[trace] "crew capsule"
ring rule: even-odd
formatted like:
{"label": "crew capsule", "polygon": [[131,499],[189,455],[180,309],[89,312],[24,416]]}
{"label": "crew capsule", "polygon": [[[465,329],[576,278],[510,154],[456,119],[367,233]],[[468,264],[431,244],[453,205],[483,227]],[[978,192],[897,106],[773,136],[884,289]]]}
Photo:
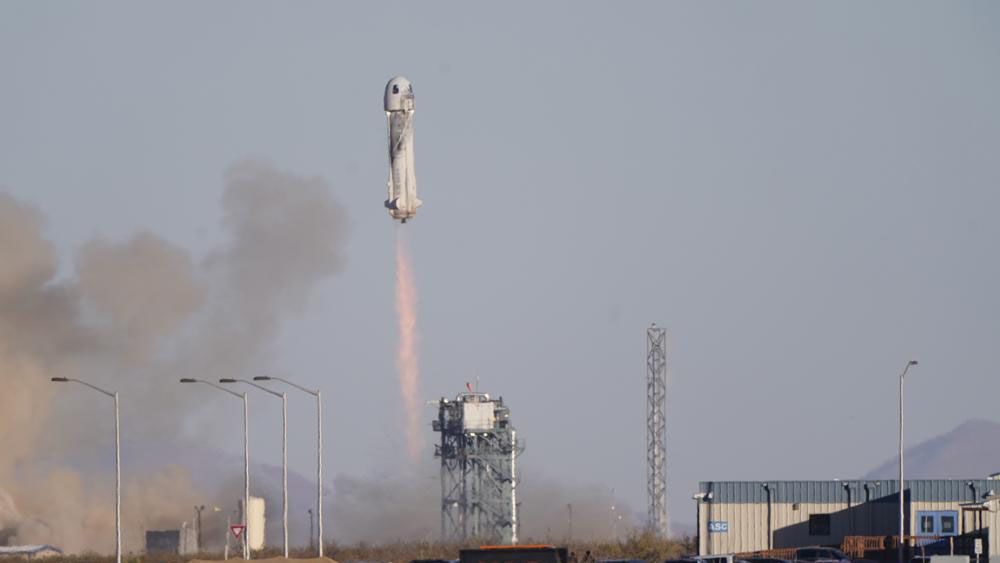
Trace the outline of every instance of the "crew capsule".
{"label": "crew capsule", "polygon": [[407,79],[403,77],[395,77],[388,82],[385,89],[384,100],[384,108],[386,112],[401,111],[411,111],[415,109],[414,104],[414,97],[412,83]]}
{"label": "crew capsule", "polygon": [[402,77],[394,77],[387,83],[384,96],[384,104],[388,125],[388,145],[389,167],[388,190],[387,198],[384,204],[392,218],[397,219],[404,223],[415,215],[417,209],[422,203],[417,197],[414,168],[413,135],[414,93],[410,81]]}

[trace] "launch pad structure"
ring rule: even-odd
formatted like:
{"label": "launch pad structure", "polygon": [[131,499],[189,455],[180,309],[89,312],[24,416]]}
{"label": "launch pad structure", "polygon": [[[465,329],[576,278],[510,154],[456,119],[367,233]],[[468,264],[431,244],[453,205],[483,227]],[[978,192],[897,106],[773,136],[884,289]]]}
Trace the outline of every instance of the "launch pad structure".
{"label": "launch pad structure", "polygon": [[435,456],[441,460],[441,538],[443,542],[461,542],[472,539],[485,543],[515,545],[518,541],[517,458],[523,449],[517,442],[516,431],[510,422],[510,412],[501,398],[493,399],[486,393],[471,392],[459,394],[453,401],[442,397],[438,402],[438,418],[432,424],[434,431],[442,433],[440,443],[435,446]]}

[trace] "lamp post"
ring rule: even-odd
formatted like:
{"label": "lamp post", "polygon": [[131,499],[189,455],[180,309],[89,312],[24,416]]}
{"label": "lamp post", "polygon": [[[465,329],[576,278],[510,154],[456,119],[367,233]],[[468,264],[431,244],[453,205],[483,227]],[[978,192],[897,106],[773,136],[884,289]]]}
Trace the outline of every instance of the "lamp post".
{"label": "lamp post", "polygon": [[197,548],[196,552],[202,552],[202,543],[203,539],[202,532],[202,511],[207,507],[204,505],[195,505],[194,509],[196,513],[196,534]]}
{"label": "lamp post", "polygon": [[286,559],[289,557],[289,544],[288,539],[289,535],[288,524],[288,497],[287,474],[287,397],[285,393],[279,393],[249,380],[230,378],[223,378],[218,381],[223,384],[236,383],[245,383],[268,393],[281,399],[282,403],[282,478],[283,500],[283,552]]}
{"label": "lamp post", "polygon": [[[180,383],[201,383],[239,398],[243,400],[244,461],[244,516],[242,524],[247,525],[248,516],[248,510],[250,498],[250,478],[248,422],[248,399],[246,393],[237,393],[206,380],[191,378],[181,378]],[[243,542],[243,560],[250,560],[250,555],[249,540],[245,528],[242,535]]]}
{"label": "lamp post", "polygon": [[[322,408],[321,391],[318,389],[314,391],[282,378],[274,376],[255,376],[253,381],[278,381],[291,386],[316,398],[317,412],[317,502],[316,512],[318,545],[318,557],[324,557],[323,509],[323,469]],[[312,526],[309,533],[312,534]]]}
{"label": "lamp post", "polygon": [[119,405],[119,396],[117,392],[111,392],[78,379],[62,377],[52,377],[51,382],[72,382],[81,384],[112,398],[114,405],[115,435],[115,517],[116,539],[116,563],[121,563],[122,559],[121,509],[121,476],[120,453],[120,428]]}
{"label": "lamp post", "polygon": [[[692,498],[696,503],[696,509],[697,531],[696,539],[698,546],[698,555],[708,555],[711,551],[711,507],[710,502],[713,498],[713,491],[700,492],[693,495]],[[705,526],[702,526],[702,505],[708,503]]]}
{"label": "lamp post", "polygon": [[904,479],[904,448],[903,444],[904,436],[904,386],[905,376],[910,367],[918,365],[917,360],[909,360],[900,375],[899,380],[899,533],[898,556],[898,563],[903,563],[904,559],[904,541],[905,533],[904,520],[905,516],[904,507],[904,494],[905,490]]}
{"label": "lamp post", "polygon": [[767,544],[767,549],[769,550],[773,549],[772,504],[772,486],[768,483],[764,483],[762,486],[766,493],[767,503],[767,531],[768,535]]}
{"label": "lamp post", "polygon": [[311,549],[313,546],[314,538],[313,534],[314,530],[314,513],[312,509],[308,509],[307,511],[309,518],[310,525],[309,536],[309,545]]}
{"label": "lamp post", "polygon": [[573,529],[572,528],[572,503],[569,503],[566,505],[568,514],[568,526],[567,530],[568,536],[568,542],[572,542]]}

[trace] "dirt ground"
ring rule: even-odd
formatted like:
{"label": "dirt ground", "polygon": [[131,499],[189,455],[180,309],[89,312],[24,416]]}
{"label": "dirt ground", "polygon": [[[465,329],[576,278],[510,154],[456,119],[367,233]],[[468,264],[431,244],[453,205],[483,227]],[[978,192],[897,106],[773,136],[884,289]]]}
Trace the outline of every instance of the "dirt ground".
{"label": "dirt ground", "polygon": [[[326,557],[320,558],[290,558],[286,559],[282,557],[273,557],[275,558],[259,559],[254,559],[253,561],[264,563],[304,563],[311,562],[334,563],[338,563],[334,560]],[[192,560],[188,563],[215,563],[216,560]]]}

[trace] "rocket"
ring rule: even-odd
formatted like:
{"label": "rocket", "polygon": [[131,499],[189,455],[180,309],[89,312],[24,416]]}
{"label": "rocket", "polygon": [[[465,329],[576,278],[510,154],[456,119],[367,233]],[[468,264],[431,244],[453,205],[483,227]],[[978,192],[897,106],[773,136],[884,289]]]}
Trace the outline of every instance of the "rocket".
{"label": "rocket", "polygon": [[415,215],[417,208],[423,203],[416,197],[416,186],[414,169],[413,132],[414,97],[412,85],[405,77],[394,77],[386,85],[384,97],[384,106],[388,123],[388,146],[389,164],[388,195],[384,205],[389,211],[390,216],[404,223]]}

